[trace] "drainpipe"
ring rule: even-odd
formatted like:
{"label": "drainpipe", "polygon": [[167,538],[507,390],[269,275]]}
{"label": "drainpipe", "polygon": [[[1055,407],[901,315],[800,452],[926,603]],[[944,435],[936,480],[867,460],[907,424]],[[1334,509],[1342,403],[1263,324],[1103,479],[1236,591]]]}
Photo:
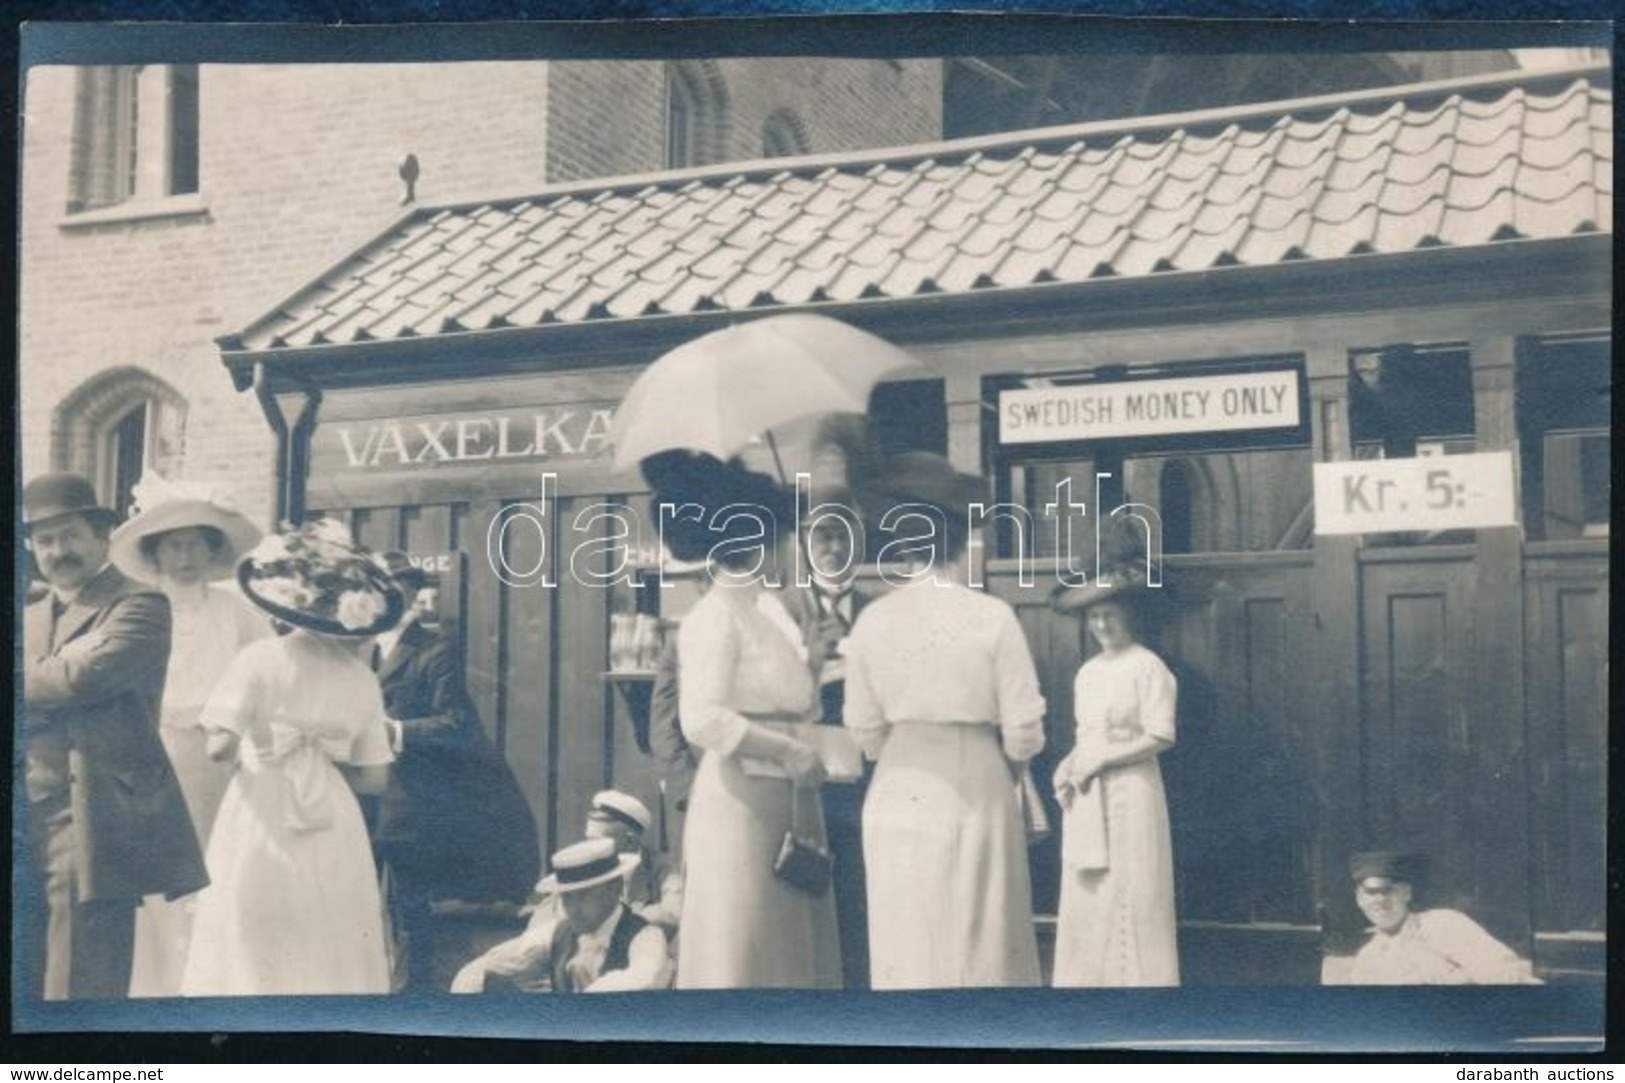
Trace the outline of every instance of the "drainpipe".
{"label": "drainpipe", "polygon": [[287,496],[289,431],[285,418],[270,389],[266,367],[264,361],[254,361],[252,387],[276,439],[273,489],[270,522],[273,528],[287,518],[288,501]]}
{"label": "drainpipe", "polygon": [[319,388],[306,388],[300,413],[291,430],[270,386],[269,376],[263,361],[255,361],[253,371],[253,389],[276,439],[274,488],[271,523],[301,522],[305,512],[305,477],[308,465],[310,437],[314,429],[322,395]]}
{"label": "drainpipe", "polygon": [[290,435],[288,454],[287,501],[289,518],[296,522],[303,521],[306,511],[306,481],[308,470],[311,437],[322,400],[320,388],[307,388],[303,405]]}

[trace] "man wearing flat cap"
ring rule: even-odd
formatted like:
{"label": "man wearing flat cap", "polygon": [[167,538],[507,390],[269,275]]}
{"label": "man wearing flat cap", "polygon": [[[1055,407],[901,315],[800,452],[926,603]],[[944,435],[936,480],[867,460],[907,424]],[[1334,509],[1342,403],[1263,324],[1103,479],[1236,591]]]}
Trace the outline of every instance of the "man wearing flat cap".
{"label": "man wearing flat cap", "polygon": [[1413,895],[1424,874],[1424,862],[1419,854],[1394,851],[1374,851],[1357,854],[1349,862],[1358,905],[1374,928],[1370,939],[1354,958],[1347,983],[1368,985],[1479,984],[1527,984],[1533,981],[1529,965],[1465,914],[1450,909],[1412,910]]}
{"label": "man wearing flat cap", "polygon": [[164,595],[124,577],[109,561],[110,534],[119,516],[99,504],[90,481],[76,474],[56,473],[34,478],[23,490],[25,543],[50,592],[25,608],[22,736],[28,835],[29,904],[28,955],[35,993],[50,1000],[127,996],[130,978],[135,910],[143,895],[181,898],[208,883],[200,847],[176,777],[159,739],[158,721],[171,638],[170,608]]}

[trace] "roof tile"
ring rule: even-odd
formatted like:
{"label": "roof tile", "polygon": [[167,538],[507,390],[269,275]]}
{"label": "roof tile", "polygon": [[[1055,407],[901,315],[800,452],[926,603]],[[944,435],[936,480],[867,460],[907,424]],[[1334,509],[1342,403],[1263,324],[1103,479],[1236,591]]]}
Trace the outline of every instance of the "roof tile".
{"label": "roof tile", "polygon": [[1435,244],[1463,246],[1612,229],[1612,116],[1611,88],[1582,76],[1555,91],[1515,85],[1476,96],[1421,90],[1417,105],[1404,99],[1320,109],[1308,115],[1250,113],[1237,124],[1205,119],[1202,128],[1096,134],[974,150],[934,147],[930,156],[843,164],[566,191],[502,203],[426,209],[410,216],[241,334],[249,349],[433,335],[453,330],[841,300],[1025,286],[1037,282],[1342,257],[1354,252],[1400,252]]}

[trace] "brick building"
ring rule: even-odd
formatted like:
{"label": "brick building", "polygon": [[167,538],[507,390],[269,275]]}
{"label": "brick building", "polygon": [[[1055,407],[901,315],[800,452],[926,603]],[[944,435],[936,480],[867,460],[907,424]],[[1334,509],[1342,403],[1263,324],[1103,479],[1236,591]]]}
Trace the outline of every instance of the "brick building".
{"label": "brick building", "polygon": [[940,136],[941,63],[934,61],[791,59],[661,62],[552,61],[350,65],[156,65],[96,68],[36,67],[28,75],[22,160],[20,341],[21,475],[68,467],[91,475],[108,500],[124,501],[145,466],[192,480],[229,482],[256,516],[269,509],[273,442],[254,397],[233,392],[213,340],[261,313],[267,299],[289,293],[402,214],[404,159],[416,159],[415,199],[435,203],[469,192],[533,191],[544,184],[741,159],[920,142]]}

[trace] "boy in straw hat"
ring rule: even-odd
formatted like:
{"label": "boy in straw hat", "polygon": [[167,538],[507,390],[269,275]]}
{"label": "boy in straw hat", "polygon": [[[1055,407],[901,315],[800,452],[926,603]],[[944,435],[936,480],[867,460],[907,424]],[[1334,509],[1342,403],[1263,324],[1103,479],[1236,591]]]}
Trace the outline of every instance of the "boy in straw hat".
{"label": "boy in straw hat", "polygon": [[[648,841],[653,818],[647,806],[635,796],[608,789],[593,796],[584,834],[590,840],[606,840],[614,844],[618,853],[637,859],[620,883],[622,901],[630,912],[664,932],[667,946],[675,942],[683,899],[682,871],[670,865]],[[552,940],[563,917],[562,896],[549,892],[543,879],[537,891],[545,896],[533,911],[524,932],[491,948],[459,970],[451,988],[453,992],[480,992],[497,983],[527,991],[544,991]]]}
{"label": "boy in straw hat", "polygon": [[[237,559],[258,543],[262,532],[233,508],[223,494],[195,485],[172,482],[150,472],[134,489],[138,513],[111,534],[109,555],[113,564],[132,578],[157,585],[169,599],[172,616],[172,642],[165,680],[159,734],[177,776],[199,839],[205,848],[234,766],[209,759],[198,715],[220,677],[243,646],[272,634],[269,622],[236,591],[214,585],[233,576]],[[190,936],[195,898],[172,902],[150,897],[137,914],[131,996],[177,996]]]}
{"label": "boy in straw hat", "polygon": [[548,990],[559,993],[640,991],[665,988],[670,984],[671,966],[664,932],[632,911],[622,899],[626,879],[641,861],[636,853],[620,853],[611,838],[590,838],[553,853],[550,872],[538,889],[557,905],[562,917],[552,924],[546,942],[530,954],[522,971],[500,975],[478,972],[478,983],[460,974],[453,992],[530,991]]}

